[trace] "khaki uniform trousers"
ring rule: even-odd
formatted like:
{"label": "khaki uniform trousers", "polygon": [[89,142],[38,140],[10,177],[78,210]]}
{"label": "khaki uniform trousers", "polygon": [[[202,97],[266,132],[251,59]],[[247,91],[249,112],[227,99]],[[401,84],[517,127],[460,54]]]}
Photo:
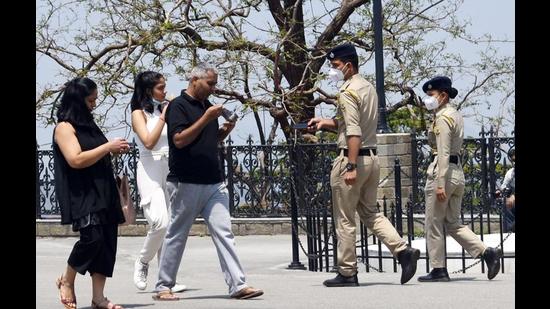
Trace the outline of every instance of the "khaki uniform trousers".
{"label": "khaki uniform trousers", "polygon": [[356,242],[356,227],[355,212],[357,211],[361,220],[388,248],[395,257],[399,252],[407,248],[406,243],[399,235],[390,222],[377,208],[377,191],[380,175],[380,168],[377,156],[357,156],[357,175],[356,182],[351,186],[345,185],[344,176],[346,171],[345,166],[349,159],[341,154],[333,163],[330,180],[332,192],[333,212],[338,240],[337,253],[337,263],[339,273],[345,276],[351,276],[357,273]]}
{"label": "khaki uniform trousers", "polygon": [[425,216],[425,226],[428,252],[432,268],[439,268],[446,267],[445,258],[445,231],[451,236],[473,257],[477,257],[482,254],[486,247],[477,236],[466,226],[461,224],[460,218],[462,198],[464,194],[464,189],[465,185],[464,174],[461,166],[453,163],[449,164],[448,176],[445,186],[446,200],[441,202],[437,199],[436,192],[436,185],[433,174],[434,166],[436,161],[433,161],[428,168],[428,175],[425,188],[426,209]]}

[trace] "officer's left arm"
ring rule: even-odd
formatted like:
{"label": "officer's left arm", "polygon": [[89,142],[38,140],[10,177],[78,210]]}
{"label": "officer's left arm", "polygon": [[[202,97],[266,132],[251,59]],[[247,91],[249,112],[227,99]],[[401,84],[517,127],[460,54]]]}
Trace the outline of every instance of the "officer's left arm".
{"label": "officer's left arm", "polygon": [[446,175],[449,167],[451,140],[452,124],[448,118],[441,116],[436,121],[436,125],[437,163],[438,169],[436,179],[438,198],[443,201],[446,197],[445,191]]}
{"label": "officer's left arm", "polygon": [[[339,100],[339,104],[341,104],[341,108],[346,128],[346,141],[348,149],[348,163],[357,164],[357,159],[361,142],[362,131],[360,125],[359,98],[355,91],[350,89],[345,89],[340,95]],[[351,185],[355,183],[357,172],[354,170],[350,172],[347,172],[344,179],[346,184]]]}
{"label": "officer's left arm", "polygon": [[339,99],[338,101],[346,127],[346,131],[345,133],[346,137],[351,136],[355,136],[362,137],[362,131],[360,125],[359,97],[355,91],[350,89],[347,89],[340,93]]}
{"label": "officer's left arm", "polygon": [[350,163],[356,163],[361,141],[362,131],[360,125],[359,98],[356,92],[351,89],[347,89],[340,93],[339,102],[340,103],[344,121],[346,126],[346,132],[345,132],[348,149],[348,159]]}

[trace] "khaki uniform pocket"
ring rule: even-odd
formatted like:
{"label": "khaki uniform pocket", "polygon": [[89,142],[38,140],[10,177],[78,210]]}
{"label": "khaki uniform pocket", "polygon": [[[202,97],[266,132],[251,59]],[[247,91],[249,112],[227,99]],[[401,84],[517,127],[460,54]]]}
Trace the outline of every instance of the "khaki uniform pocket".
{"label": "khaki uniform pocket", "polygon": [[456,185],[464,185],[465,183],[465,179],[463,171],[461,167],[454,164],[450,164],[450,172],[449,170],[450,178],[450,182]]}

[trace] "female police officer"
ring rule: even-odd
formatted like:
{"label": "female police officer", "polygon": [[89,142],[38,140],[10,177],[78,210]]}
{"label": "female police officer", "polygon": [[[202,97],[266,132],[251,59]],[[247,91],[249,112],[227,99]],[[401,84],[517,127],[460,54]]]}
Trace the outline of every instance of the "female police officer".
{"label": "female police officer", "polygon": [[418,278],[420,282],[445,281],[450,280],[446,267],[444,246],[445,238],[445,230],[473,257],[480,257],[486,262],[488,269],[488,279],[493,279],[500,270],[500,258],[502,254],[502,250],[488,247],[466,226],[460,223],[461,204],[465,186],[464,175],[460,160],[460,154],[463,142],[463,131],[464,125],[462,116],[455,108],[449,105],[449,98],[455,98],[458,92],[452,85],[451,80],[444,76],[437,76],[425,83],[422,88],[428,96],[423,100],[427,109],[435,113],[435,118],[433,124],[428,131],[428,139],[432,149],[437,148],[433,156],[433,162],[428,166],[425,193],[426,202],[425,226],[430,263],[433,268],[429,274]]}

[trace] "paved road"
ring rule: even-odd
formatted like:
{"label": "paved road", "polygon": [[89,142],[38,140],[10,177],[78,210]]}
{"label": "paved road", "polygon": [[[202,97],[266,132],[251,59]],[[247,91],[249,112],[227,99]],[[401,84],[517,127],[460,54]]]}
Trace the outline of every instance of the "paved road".
{"label": "paved road", "polygon": [[[344,305],[350,308],[397,308],[418,309],[453,308],[461,309],[490,308],[515,308],[515,284],[514,267],[509,267],[511,273],[500,274],[492,281],[486,280],[486,275],[476,270],[462,274],[452,275],[452,281],[447,283],[418,283],[414,277],[407,285],[399,285],[400,273],[393,273],[389,267],[386,273],[365,272],[365,266],[360,264],[359,287],[337,288],[327,288],[322,285],[323,280],[333,277],[334,273],[286,270],[291,258],[290,234],[270,236],[236,236],[237,248],[250,285],[264,289],[265,294],[257,299],[247,300],[237,300],[229,299],[214,247],[210,237],[190,237],[178,276],[178,281],[187,285],[189,289],[180,295],[185,299],[175,302],[156,302],[151,298],[158,268],[156,262],[151,264],[147,291],[140,292],[135,288],[132,281],[133,264],[143,242],[143,237],[120,237],[114,276],[107,281],[106,296],[127,308],[282,308],[338,308]],[[54,282],[65,267],[68,254],[77,238],[36,238],[36,308],[62,308]],[[78,308],[90,308],[91,294],[91,282],[88,276],[77,275],[76,286]],[[425,267],[419,263],[418,275],[424,274]],[[306,261],[302,254],[301,261]]]}

